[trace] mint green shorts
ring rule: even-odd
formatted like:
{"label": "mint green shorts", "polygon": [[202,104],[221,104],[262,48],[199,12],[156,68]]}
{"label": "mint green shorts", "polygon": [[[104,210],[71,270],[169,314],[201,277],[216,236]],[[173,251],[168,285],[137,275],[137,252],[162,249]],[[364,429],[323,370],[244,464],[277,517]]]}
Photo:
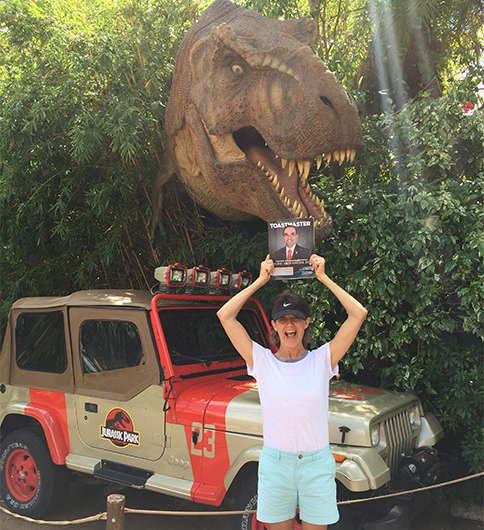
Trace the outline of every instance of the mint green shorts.
{"label": "mint green shorts", "polygon": [[327,525],[336,523],[339,519],[339,515],[337,507],[335,473],[336,467],[329,445],[324,449],[312,452],[288,453],[264,446],[259,459],[257,515],[258,521],[269,524],[286,521],[295,517],[298,505],[301,520],[311,524],[320,525]]}

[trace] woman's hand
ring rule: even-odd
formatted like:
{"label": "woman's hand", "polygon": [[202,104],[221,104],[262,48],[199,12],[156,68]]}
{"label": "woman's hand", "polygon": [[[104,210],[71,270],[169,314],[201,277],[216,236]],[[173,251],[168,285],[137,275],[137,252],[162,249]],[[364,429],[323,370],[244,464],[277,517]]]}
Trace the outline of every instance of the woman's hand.
{"label": "woman's hand", "polygon": [[326,275],[325,270],[325,259],[322,257],[315,254],[313,254],[310,258],[309,262],[315,272],[317,278],[320,280]]}
{"label": "woman's hand", "polygon": [[275,269],[273,260],[271,259],[269,253],[261,264],[260,269],[260,274],[259,276],[264,282],[265,283],[270,280],[270,279],[273,274]]}

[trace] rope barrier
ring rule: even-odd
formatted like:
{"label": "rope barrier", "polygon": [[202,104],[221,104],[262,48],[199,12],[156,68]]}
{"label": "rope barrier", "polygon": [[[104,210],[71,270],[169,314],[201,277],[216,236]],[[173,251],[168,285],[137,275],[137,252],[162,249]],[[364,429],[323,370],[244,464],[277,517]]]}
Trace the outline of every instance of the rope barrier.
{"label": "rope barrier", "polygon": [[87,517],[80,519],[69,521],[51,521],[39,520],[28,517],[18,514],[13,513],[1,506],[0,505],[0,510],[15,518],[24,520],[28,522],[36,523],[42,525],[62,526],[73,525],[103,520],[107,520],[107,512],[100,513],[96,515]]}
{"label": "rope barrier", "polygon": [[[256,513],[256,510],[222,511],[212,511],[208,512],[198,511],[165,511],[147,510],[124,508],[125,513],[151,515],[180,516],[216,516],[239,515]],[[406,491],[373,497],[362,499],[357,499],[345,501],[339,501],[337,505],[347,505],[405,495],[448,486],[483,476],[484,476],[484,471],[476,474],[433,485]],[[107,516],[107,512],[100,513],[96,515],[71,521],[46,521],[33,519],[28,517],[13,513],[6,509],[0,506],[0,510],[16,518],[39,524],[48,524],[54,526],[64,526],[72,524],[79,524],[101,520],[106,520]]]}

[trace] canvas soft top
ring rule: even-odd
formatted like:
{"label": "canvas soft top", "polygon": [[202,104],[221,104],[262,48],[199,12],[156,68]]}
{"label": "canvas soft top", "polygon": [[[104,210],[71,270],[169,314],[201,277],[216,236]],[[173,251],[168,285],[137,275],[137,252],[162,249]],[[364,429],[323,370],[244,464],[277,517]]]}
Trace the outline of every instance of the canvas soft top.
{"label": "canvas soft top", "polygon": [[133,290],[87,290],[73,293],[67,296],[51,297],[32,297],[22,298],[18,300],[13,304],[12,309],[42,309],[70,306],[106,306],[129,307],[134,307],[150,309],[153,296],[149,291]]}

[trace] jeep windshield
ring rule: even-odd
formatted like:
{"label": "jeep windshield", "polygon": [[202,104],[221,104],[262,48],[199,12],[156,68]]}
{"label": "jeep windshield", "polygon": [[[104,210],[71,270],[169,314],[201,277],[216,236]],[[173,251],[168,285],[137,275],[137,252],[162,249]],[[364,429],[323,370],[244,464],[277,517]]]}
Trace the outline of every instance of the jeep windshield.
{"label": "jeep windshield", "polygon": [[[173,364],[178,366],[196,363],[201,363],[208,367],[215,362],[242,360],[224,331],[216,314],[218,308],[207,307],[191,308],[162,308],[158,311],[168,349]],[[267,341],[262,327],[255,311],[250,309],[243,309],[239,314],[238,319],[246,329],[252,340],[268,347]]]}

